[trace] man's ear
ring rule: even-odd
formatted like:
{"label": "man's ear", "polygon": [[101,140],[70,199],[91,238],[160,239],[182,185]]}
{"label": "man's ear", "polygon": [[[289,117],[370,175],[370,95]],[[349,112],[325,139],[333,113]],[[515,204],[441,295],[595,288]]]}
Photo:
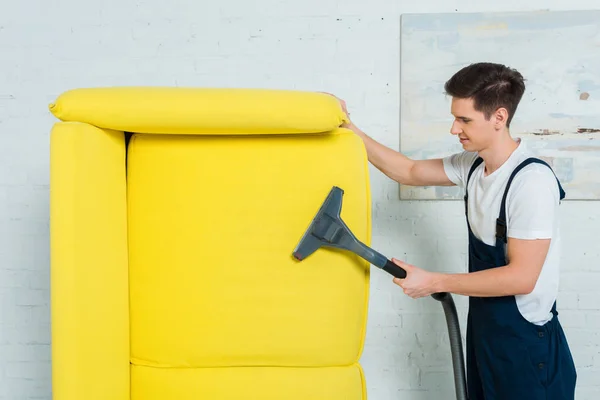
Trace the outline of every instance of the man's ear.
{"label": "man's ear", "polygon": [[507,109],[503,107],[501,107],[496,110],[493,116],[495,128],[498,130],[503,129],[506,125],[508,118],[509,114]]}

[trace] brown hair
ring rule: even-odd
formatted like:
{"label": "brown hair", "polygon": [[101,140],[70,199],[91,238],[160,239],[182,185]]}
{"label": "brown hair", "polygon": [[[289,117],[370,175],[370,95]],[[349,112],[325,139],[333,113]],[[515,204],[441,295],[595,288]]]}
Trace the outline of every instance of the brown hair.
{"label": "brown hair", "polygon": [[509,114],[505,125],[509,127],[525,90],[525,80],[519,71],[501,64],[486,62],[470,64],[457,72],[445,83],[444,88],[447,94],[457,98],[465,99],[469,98],[473,100],[475,110],[483,112],[487,119],[500,107],[506,108]]}

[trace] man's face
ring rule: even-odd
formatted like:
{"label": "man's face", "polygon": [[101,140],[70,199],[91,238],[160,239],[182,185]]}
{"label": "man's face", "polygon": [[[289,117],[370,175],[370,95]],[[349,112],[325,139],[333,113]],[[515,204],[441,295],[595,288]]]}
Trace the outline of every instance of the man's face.
{"label": "man's face", "polygon": [[496,121],[494,115],[490,120],[486,120],[485,115],[481,112],[475,110],[473,106],[473,100],[469,99],[452,98],[451,113],[455,117],[450,131],[452,135],[457,135],[465,151],[478,152],[489,147],[492,143],[496,135],[494,134],[497,129]]}

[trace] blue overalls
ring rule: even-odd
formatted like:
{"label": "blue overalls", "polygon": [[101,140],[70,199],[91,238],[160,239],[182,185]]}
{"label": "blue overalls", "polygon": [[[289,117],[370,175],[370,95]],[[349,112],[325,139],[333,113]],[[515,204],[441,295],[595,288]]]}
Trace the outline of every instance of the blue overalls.
{"label": "blue overalls", "polygon": [[[576,376],[574,364],[564,332],[558,320],[555,302],[552,308],[553,318],[543,326],[532,324],[519,313],[514,295],[503,297],[470,297],[468,318],[466,356],[469,400],[565,400],[574,399]],[[474,272],[506,265],[505,248],[507,237],[505,202],[513,178],[522,168],[534,162],[550,166],[543,161],[535,158],[529,158],[519,165],[513,172],[508,182],[504,193],[496,226],[496,246],[491,246],[476,238],[471,229],[468,219],[468,192],[465,188],[464,198],[469,236],[469,271]],[[467,185],[474,170],[483,161],[479,156],[469,171]],[[565,196],[565,192],[558,181],[561,201]]]}

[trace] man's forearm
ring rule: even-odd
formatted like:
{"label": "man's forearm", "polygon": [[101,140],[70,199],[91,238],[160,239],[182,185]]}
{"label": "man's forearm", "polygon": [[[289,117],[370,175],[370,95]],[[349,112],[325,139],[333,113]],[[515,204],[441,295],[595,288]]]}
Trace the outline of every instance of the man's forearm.
{"label": "man's forearm", "polygon": [[461,295],[477,297],[493,297],[528,294],[532,291],[535,283],[534,280],[517,272],[515,267],[511,265],[504,266],[471,273],[451,274],[441,274],[437,281],[436,288],[436,292],[447,292]]}
{"label": "man's forearm", "polygon": [[411,169],[414,164],[413,160],[394,150],[381,144],[373,139],[353,124],[347,127],[357,134],[364,142],[368,158],[371,163],[383,173],[392,179],[403,184],[410,184]]}

